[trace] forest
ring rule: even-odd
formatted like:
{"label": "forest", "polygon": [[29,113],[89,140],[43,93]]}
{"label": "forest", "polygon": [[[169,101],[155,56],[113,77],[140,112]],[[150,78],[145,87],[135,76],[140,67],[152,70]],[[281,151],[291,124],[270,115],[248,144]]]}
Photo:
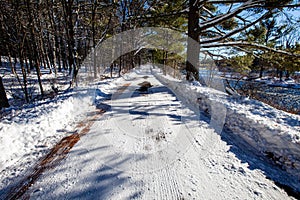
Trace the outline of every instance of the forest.
{"label": "forest", "polygon": [[[43,78],[43,73],[53,74],[54,79],[59,78],[58,73],[65,72],[65,76],[69,77],[69,88],[74,86],[79,70],[87,56],[94,52],[97,47],[114,35],[130,30],[146,27],[159,27],[173,30],[185,36],[187,40],[175,47],[185,52],[185,56],[180,56],[163,49],[149,49],[145,47],[140,50],[127,53],[118,57],[115,61],[106,67],[118,66],[119,75],[133,68],[150,57],[154,63],[172,66],[178,70],[185,71],[186,80],[197,80],[201,82],[199,71],[199,63],[211,60],[224,70],[237,72],[246,75],[254,71],[261,77],[266,70],[275,70],[280,79],[300,70],[300,51],[299,34],[300,14],[298,0],[265,0],[177,0],[173,1],[151,0],[123,0],[119,1],[87,0],[0,0],[1,9],[0,44],[1,69],[0,74],[0,108],[10,106],[6,97],[7,87],[6,81],[12,80],[17,83],[21,91],[17,97],[28,103],[37,98],[30,94],[29,77],[33,77],[38,86],[38,96],[42,98],[48,95],[44,85],[50,81]],[[94,66],[90,69],[93,78],[100,77],[101,73],[97,68],[97,64],[93,62]],[[52,92],[58,92],[56,86],[52,85]],[[6,79],[9,73],[11,79]]]}

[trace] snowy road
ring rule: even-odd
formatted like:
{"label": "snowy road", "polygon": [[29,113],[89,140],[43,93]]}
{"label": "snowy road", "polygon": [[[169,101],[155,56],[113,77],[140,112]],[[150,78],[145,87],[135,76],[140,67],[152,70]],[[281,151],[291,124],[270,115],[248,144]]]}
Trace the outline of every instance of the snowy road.
{"label": "snowy road", "polygon": [[[230,146],[225,143],[217,133],[205,122],[199,121],[197,113],[186,108],[167,87],[163,85],[151,74],[151,70],[146,67],[129,74],[117,82],[118,86],[113,93],[112,100],[103,102],[111,106],[111,110],[95,119],[87,134],[83,136],[70,151],[66,159],[53,169],[46,171],[24,195],[33,199],[293,199],[264,175],[261,171],[249,168],[247,163],[243,163],[229,150]],[[152,86],[147,92],[137,90],[144,81],[150,82]]]}

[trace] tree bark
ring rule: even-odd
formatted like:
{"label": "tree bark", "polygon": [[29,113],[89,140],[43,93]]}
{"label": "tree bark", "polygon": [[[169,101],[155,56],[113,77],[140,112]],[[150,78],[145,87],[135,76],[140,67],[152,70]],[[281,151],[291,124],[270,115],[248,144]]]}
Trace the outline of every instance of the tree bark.
{"label": "tree bark", "polygon": [[200,49],[199,40],[199,11],[197,0],[190,0],[189,2],[188,23],[188,34],[187,47],[187,51],[186,72],[187,70],[186,79],[189,81],[194,80],[192,79],[199,80],[199,72],[198,68],[199,58]]}

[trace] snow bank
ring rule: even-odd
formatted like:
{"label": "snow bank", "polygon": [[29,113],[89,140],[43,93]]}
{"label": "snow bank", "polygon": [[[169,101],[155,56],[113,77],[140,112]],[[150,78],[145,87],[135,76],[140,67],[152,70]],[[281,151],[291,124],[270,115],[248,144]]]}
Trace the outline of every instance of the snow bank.
{"label": "snow bank", "polygon": [[74,130],[75,122],[79,120],[87,111],[92,101],[89,94],[82,94],[75,95],[70,93],[60,99],[57,99],[39,102],[34,105],[30,105],[26,108],[24,108],[16,113],[12,112],[14,116],[7,117],[0,122],[0,171],[1,171],[15,163],[21,159],[28,158],[33,161],[33,160],[38,159],[38,151],[42,149],[49,149],[62,138]]}
{"label": "snow bank", "polygon": [[176,94],[178,98],[195,111],[205,113],[210,117],[210,125],[215,129],[217,133],[221,133],[223,129],[231,132],[253,147],[258,153],[263,154],[271,159],[289,173],[296,176],[300,179],[300,116],[286,113],[282,111],[273,108],[261,102],[240,97],[232,97],[210,88],[191,85],[186,82],[173,79],[167,76],[163,76],[156,72],[155,75],[160,81],[166,85]]}

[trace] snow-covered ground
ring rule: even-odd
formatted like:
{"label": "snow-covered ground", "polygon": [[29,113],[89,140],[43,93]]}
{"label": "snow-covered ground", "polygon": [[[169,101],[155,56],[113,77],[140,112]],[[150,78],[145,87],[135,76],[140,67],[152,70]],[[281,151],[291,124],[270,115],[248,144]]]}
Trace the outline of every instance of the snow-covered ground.
{"label": "snow-covered ground", "polygon": [[[22,110],[13,117],[1,120],[0,139],[1,150],[0,199],[10,196],[9,192],[25,174],[30,174],[36,161],[64,136],[74,134],[79,122],[96,109],[95,103],[101,106],[112,107],[105,115],[93,119],[88,133],[80,138],[64,160],[56,167],[43,172],[37,180],[27,191],[24,196],[34,199],[196,199],[294,199],[270,179],[270,174],[279,172],[255,153],[260,152],[278,150],[286,144],[299,145],[299,116],[283,113],[265,105],[246,99],[230,99],[223,93],[206,88],[189,85],[164,76],[146,65],[111,82],[105,81],[78,88],[73,95],[67,94],[49,102],[42,102]],[[152,86],[147,92],[137,90],[144,81],[150,82]],[[282,172],[276,181],[288,183],[290,176]],[[297,152],[297,146],[290,148],[284,148],[280,155]],[[291,179],[291,187],[299,188],[299,180]],[[223,125],[232,132],[231,136],[224,135]],[[112,93],[112,100],[105,100],[102,95]],[[271,144],[270,134],[275,130],[276,136]],[[244,144],[243,149],[235,145]],[[231,138],[238,140],[230,143]]]}

